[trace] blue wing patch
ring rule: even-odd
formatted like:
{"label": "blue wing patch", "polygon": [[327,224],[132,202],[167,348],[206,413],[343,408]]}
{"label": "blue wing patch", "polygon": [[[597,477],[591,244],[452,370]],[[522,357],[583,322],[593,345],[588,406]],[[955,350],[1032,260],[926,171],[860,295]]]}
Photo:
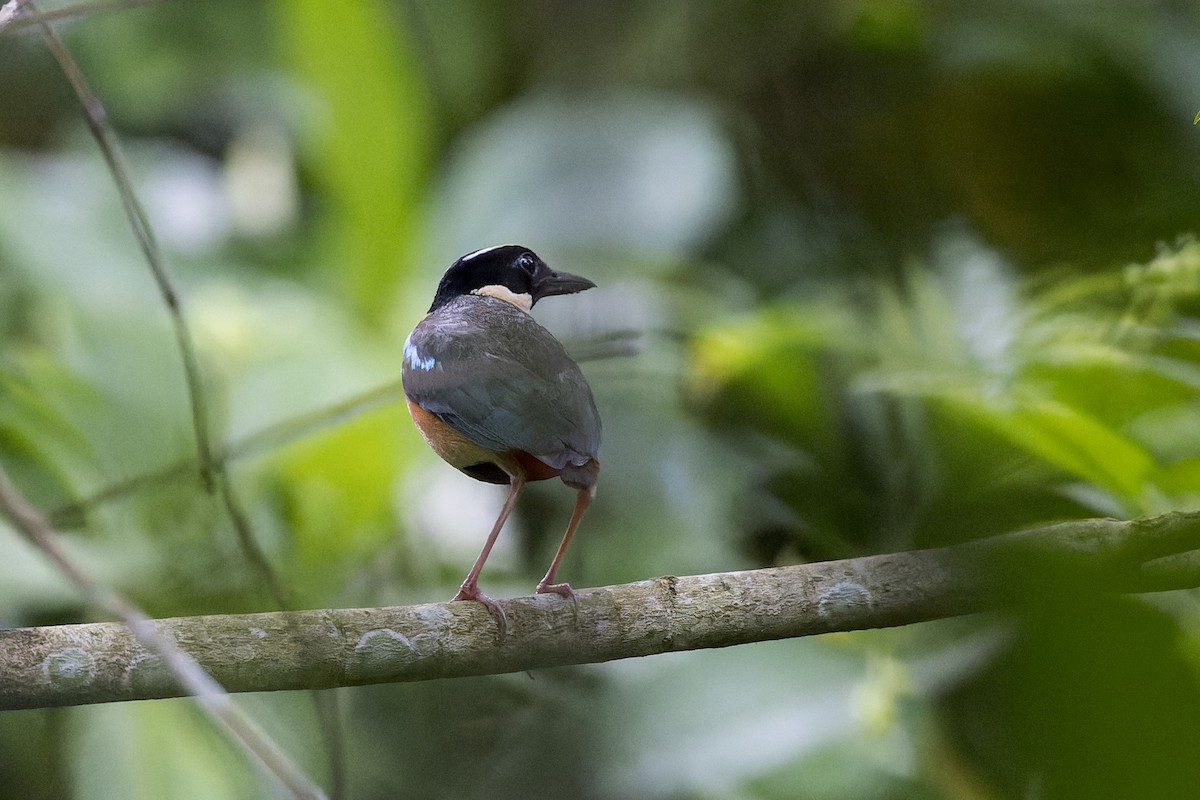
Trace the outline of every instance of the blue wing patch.
{"label": "blue wing patch", "polygon": [[433,370],[437,365],[436,359],[431,356],[427,356],[423,355],[412,340],[411,334],[404,344],[403,351],[404,365],[411,369],[427,371]]}

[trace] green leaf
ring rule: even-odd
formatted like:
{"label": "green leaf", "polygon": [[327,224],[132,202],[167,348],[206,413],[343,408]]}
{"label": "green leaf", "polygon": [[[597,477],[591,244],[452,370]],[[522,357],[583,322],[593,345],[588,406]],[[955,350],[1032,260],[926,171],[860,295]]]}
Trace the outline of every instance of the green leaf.
{"label": "green leaf", "polygon": [[961,394],[944,398],[954,407],[1028,452],[1073,475],[1110,490],[1135,503],[1139,502],[1154,466],[1153,458],[1143,447],[1089,415],[1053,399],[1027,396],[991,399],[981,395]]}
{"label": "green leaf", "polygon": [[279,31],[291,63],[320,103],[319,119],[309,120],[320,131],[308,144],[306,153],[322,186],[331,198],[338,228],[330,233],[333,251],[322,255],[338,264],[337,270],[354,305],[370,320],[376,321],[390,305],[416,225],[420,196],[430,161],[433,132],[429,98],[407,34],[398,29],[384,4],[375,0],[348,3],[332,14],[329,4],[318,0],[277,0]]}
{"label": "green leaf", "polygon": [[1161,469],[1156,481],[1168,493],[1175,493],[1190,499],[1191,504],[1200,502],[1200,456],[1179,460]]}
{"label": "green leaf", "polygon": [[350,555],[374,549],[395,536],[391,523],[393,478],[410,453],[399,444],[397,432],[410,425],[403,404],[389,404],[345,423],[322,434],[310,436],[282,451],[278,458],[279,491],[285,495],[287,523],[301,570],[319,583],[340,581],[337,565],[353,566],[359,562]]}
{"label": "green leaf", "polygon": [[95,395],[79,376],[64,366],[40,355],[29,353],[19,358],[19,367],[11,372],[0,364],[0,456],[9,461],[8,468],[37,504],[52,504],[71,499],[81,479],[92,475],[95,467],[92,450],[85,434],[71,413],[95,404]]}
{"label": "green leaf", "polygon": [[736,402],[755,408],[762,423],[793,434],[802,429],[816,435],[828,430],[826,399],[820,390],[820,377],[815,356],[843,340],[853,347],[848,318],[835,310],[815,306],[802,307],[784,306],[716,325],[697,337],[692,349],[692,368],[690,376],[690,393],[703,403],[726,396],[737,397]]}

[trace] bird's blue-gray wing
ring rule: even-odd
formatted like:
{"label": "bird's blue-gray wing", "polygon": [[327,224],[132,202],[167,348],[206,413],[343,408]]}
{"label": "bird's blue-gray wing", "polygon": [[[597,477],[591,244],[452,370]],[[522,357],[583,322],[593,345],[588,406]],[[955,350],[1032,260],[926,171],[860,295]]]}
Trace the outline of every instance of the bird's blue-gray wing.
{"label": "bird's blue-gray wing", "polygon": [[406,342],[402,374],[406,397],[479,446],[498,452],[521,450],[558,469],[587,462],[598,455],[601,422],[588,383],[558,341],[526,313],[499,299],[472,296],[460,298],[436,311],[420,323]]}

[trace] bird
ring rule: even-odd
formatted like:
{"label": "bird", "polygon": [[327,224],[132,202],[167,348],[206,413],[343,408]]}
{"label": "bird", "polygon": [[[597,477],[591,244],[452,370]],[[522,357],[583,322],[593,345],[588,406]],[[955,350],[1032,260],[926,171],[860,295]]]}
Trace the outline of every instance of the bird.
{"label": "bird", "polygon": [[574,508],[559,546],[536,593],[553,593],[577,602],[569,582],[556,582],[558,568],[583,515],[595,495],[598,476],[601,421],[590,385],[560,342],[530,314],[533,307],[545,297],[578,293],[596,286],[592,281],[577,275],[555,271],[526,246],[507,244],[480,249],[456,259],[440,278],[431,306],[409,335],[402,349],[402,384],[411,417],[429,447],[448,464],[476,480],[509,486],[507,496],[479,555],[452,601],[479,601],[496,617],[503,635],[508,619],[499,604],[480,590],[478,582],[481,571],[525,484],[555,478],[577,491]]}

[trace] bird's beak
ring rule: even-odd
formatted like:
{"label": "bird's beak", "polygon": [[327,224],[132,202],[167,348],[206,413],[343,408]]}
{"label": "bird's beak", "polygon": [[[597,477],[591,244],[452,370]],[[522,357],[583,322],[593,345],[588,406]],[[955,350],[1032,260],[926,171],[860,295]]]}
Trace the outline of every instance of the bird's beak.
{"label": "bird's beak", "polygon": [[537,278],[533,287],[533,296],[534,302],[543,297],[576,293],[596,286],[593,282],[583,277],[563,272],[549,271],[543,275]]}

